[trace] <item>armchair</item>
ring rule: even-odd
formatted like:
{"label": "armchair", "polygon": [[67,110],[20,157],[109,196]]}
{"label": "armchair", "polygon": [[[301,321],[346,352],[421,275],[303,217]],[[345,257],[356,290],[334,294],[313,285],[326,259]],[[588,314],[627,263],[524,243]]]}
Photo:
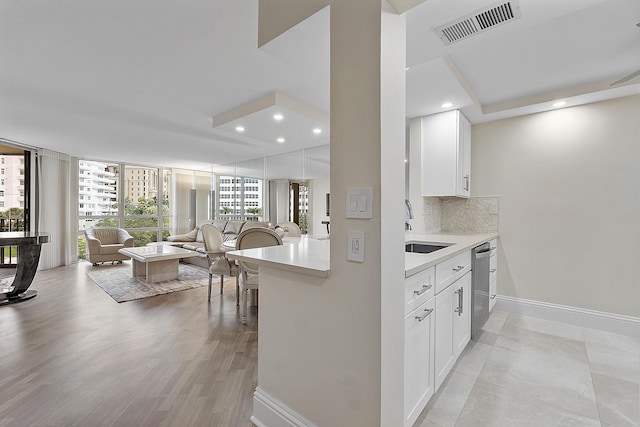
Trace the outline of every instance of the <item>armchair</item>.
{"label": "armchair", "polygon": [[90,227],[85,230],[86,245],[87,253],[87,259],[96,267],[98,263],[111,262],[123,263],[121,261],[130,259],[130,257],[120,254],[117,250],[128,247],[133,247],[134,239],[126,230],[112,227],[97,227],[99,228]]}

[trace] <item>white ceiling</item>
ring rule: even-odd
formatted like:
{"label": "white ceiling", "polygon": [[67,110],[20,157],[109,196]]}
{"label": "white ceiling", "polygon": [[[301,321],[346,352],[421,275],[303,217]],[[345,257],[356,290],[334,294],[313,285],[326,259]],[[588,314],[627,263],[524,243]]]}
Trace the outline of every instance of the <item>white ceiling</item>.
{"label": "white ceiling", "polygon": [[[257,50],[257,1],[161,0],[150,2],[69,0],[54,2],[47,0],[1,0],[0,5],[0,138],[89,158],[152,165],[197,169],[289,152],[327,143],[326,137],[310,140],[305,126],[286,128],[286,143],[278,144],[270,140],[279,132],[273,130],[272,109],[267,109],[252,125],[251,137],[211,123],[213,118],[276,91],[326,113],[329,107],[329,63],[328,13],[327,9]],[[446,47],[431,29],[492,3],[478,0],[428,0],[407,13],[407,118],[443,111],[440,105],[449,100],[475,123],[550,109],[550,100],[566,98],[569,105],[640,93],[640,77],[611,89],[608,84],[640,68],[640,0],[519,0],[521,18]]]}

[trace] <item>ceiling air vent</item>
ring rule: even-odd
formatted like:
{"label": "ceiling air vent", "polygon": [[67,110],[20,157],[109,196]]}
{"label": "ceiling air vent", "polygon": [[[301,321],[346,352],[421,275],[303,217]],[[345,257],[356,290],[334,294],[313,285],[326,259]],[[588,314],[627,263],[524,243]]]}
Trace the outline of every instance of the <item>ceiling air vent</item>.
{"label": "ceiling air vent", "polygon": [[501,2],[478,10],[434,29],[446,46],[472,36],[501,24],[520,18],[520,8],[517,0],[513,0],[506,2]]}

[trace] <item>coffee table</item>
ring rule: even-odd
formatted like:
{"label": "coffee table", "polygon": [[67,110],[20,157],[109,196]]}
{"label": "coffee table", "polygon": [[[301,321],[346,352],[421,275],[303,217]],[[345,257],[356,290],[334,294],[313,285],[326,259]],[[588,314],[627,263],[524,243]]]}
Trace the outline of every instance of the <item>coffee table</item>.
{"label": "coffee table", "polygon": [[194,251],[188,250],[168,245],[156,245],[148,246],[119,249],[119,253],[132,258],[132,277],[144,277],[148,283],[170,280],[178,278],[178,265],[181,258],[193,257],[199,255]]}

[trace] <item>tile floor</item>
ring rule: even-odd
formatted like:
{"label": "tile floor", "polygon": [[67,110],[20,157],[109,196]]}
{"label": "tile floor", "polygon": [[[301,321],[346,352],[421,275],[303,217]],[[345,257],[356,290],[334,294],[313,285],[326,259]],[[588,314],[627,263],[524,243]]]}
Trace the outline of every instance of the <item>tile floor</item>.
{"label": "tile floor", "polygon": [[413,427],[466,427],[513,426],[522,427],[583,426],[621,427],[626,426],[640,426],[640,343],[638,339],[604,332],[494,311],[484,326],[482,336],[469,344],[440,390],[431,400]]}

